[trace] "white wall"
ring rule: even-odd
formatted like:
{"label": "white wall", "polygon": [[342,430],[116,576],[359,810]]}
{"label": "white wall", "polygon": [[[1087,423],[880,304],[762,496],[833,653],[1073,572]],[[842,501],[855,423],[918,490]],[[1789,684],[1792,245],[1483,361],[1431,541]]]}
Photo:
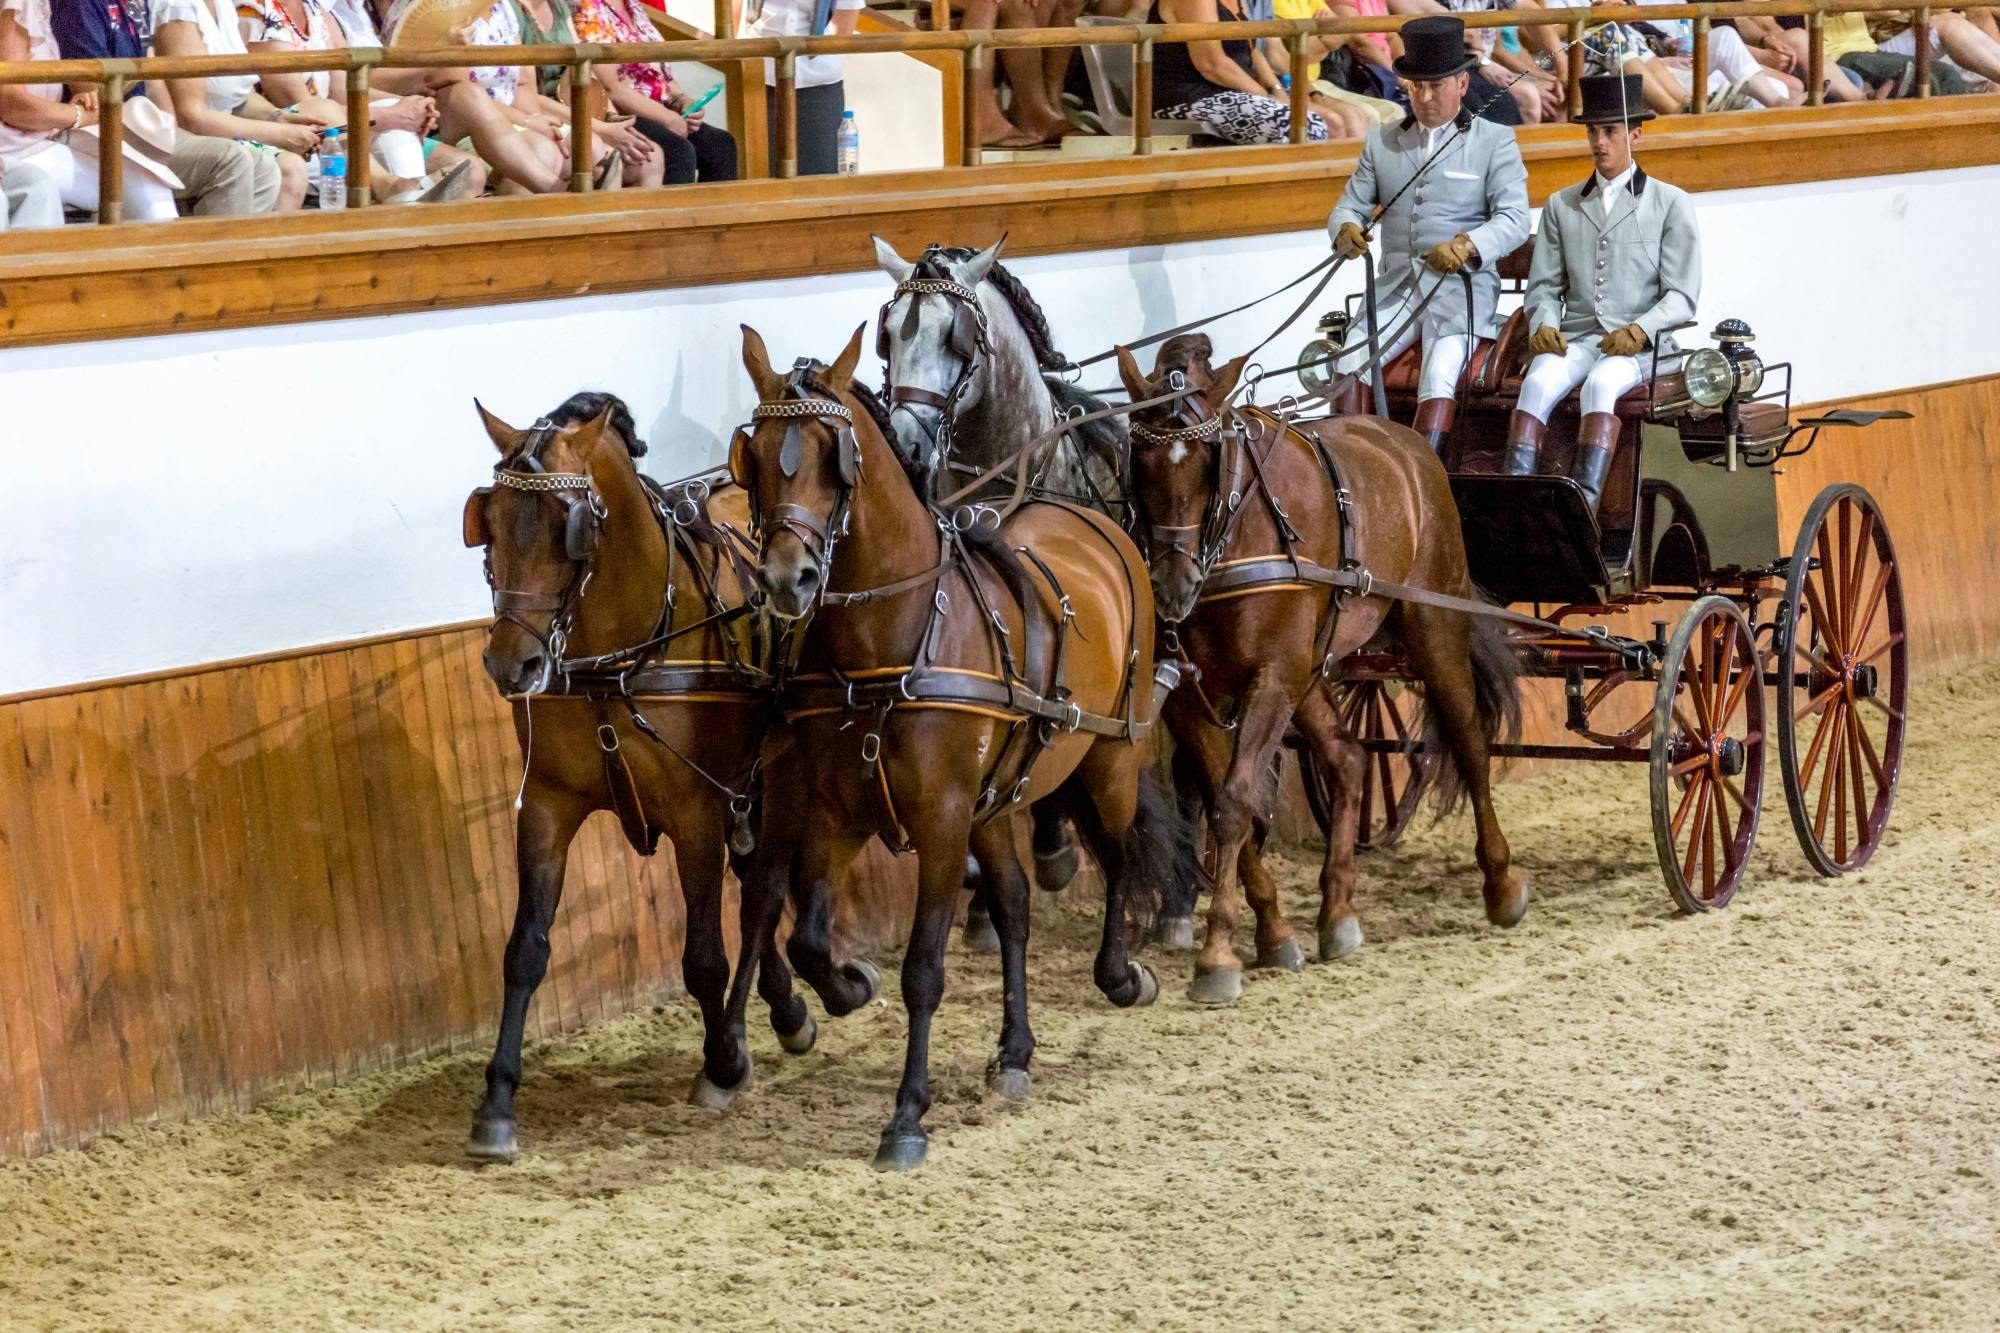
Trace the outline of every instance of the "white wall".
{"label": "white wall", "polygon": [[[0,400],[8,403],[9,483],[0,490],[0,694],[470,619],[489,610],[477,554],[459,546],[459,505],[493,460],[470,406],[474,394],[507,419],[523,424],[583,386],[625,395],[653,449],[647,467],[665,479],[711,462],[752,401],[738,358],[740,322],[760,328],[776,358],[831,357],[886,296],[886,279],[872,271],[823,278],[588,298],[268,329],[0,352]],[[2000,167],[1698,196],[1707,265],[1701,325],[1731,314],[1750,321],[1767,360],[1797,362],[1796,401],[1806,402],[2000,372],[1990,313],[2000,307],[2000,266],[1955,263],[1947,243],[1966,234],[1964,219],[2000,217]],[[1319,232],[1027,259],[1014,266],[1041,299],[1066,350],[1078,356],[1269,291],[1325,254]],[[1223,355],[1256,342],[1299,297],[1293,293],[1211,328]],[[1313,311],[1263,353],[1265,365],[1287,365],[1313,326]],[[1102,386],[1116,377],[1100,366],[1087,379]],[[939,240],[986,243],[981,232]]]}

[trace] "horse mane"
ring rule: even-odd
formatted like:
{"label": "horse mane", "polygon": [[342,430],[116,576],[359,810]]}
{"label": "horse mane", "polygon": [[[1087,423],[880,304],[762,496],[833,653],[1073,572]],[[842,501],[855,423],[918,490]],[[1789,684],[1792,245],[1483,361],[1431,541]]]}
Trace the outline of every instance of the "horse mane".
{"label": "horse mane", "polygon": [[[587,390],[575,393],[547,415],[545,420],[559,431],[563,428],[591,421],[608,412],[607,425],[635,460],[647,452],[646,442],[637,435],[635,421],[628,405],[620,396],[608,392]],[[554,437],[553,431],[545,436],[531,430],[526,439],[535,444],[532,453],[526,456],[539,463],[539,454]]]}
{"label": "horse mane", "polygon": [[1166,340],[1162,345],[1156,359],[1155,376],[1176,369],[1186,372],[1198,369],[1206,376],[1213,376],[1211,361],[1213,353],[1212,340],[1205,334],[1197,332],[1177,335]]}
{"label": "horse mane", "polygon": [[[1002,264],[995,262],[986,277],[1003,297],[1026,333],[1039,367],[1046,371],[1070,370],[1075,364],[1057,349],[1044,312],[1019,279]],[[927,248],[913,276],[949,279],[946,263],[962,263],[975,257],[980,252],[974,249],[933,245]]]}

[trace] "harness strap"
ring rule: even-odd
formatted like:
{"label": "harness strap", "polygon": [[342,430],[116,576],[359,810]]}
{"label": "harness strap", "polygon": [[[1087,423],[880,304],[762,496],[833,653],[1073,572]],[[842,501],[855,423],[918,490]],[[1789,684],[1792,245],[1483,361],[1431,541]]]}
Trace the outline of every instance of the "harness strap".
{"label": "harness strap", "polygon": [[662,831],[652,825],[646,814],[637,782],[624,756],[608,700],[601,697],[593,700],[598,719],[597,736],[602,759],[606,786],[610,794],[612,807],[629,842],[640,854],[650,856],[656,849]]}

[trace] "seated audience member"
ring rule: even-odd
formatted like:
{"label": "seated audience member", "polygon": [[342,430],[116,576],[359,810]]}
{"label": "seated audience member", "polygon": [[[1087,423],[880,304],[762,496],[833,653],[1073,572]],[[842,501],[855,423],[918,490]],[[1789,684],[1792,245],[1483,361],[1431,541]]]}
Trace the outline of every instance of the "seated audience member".
{"label": "seated audience member", "polygon": [[[1735,27],[1759,63],[1804,81],[1809,68],[1809,36],[1804,19],[1793,17],[1748,17],[1716,22]],[[1851,51],[1874,51],[1875,45],[1867,33],[1863,15],[1858,13],[1830,14],[1823,15],[1825,82],[1822,90],[1829,103],[1868,100],[1867,87],[1837,61]]]}
{"label": "seated audience member", "polygon": [[[1932,13],[1929,45],[1934,57],[1940,55],[1968,77],[1974,91],[1979,83],[2000,83],[2000,41],[1982,25],[1955,11],[1946,10]],[[1885,11],[1868,14],[1866,20],[1870,33],[1881,51],[1914,59],[1916,34],[1912,16],[1907,12]]]}
{"label": "seated audience member", "polygon": [[[1372,67],[1391,58],[1387,44],[1378,47],[1372,39],[1384,38],[1387,34],[1358,34],[1348,37],[1309,36],[1304,40],[1305,53],[1312,63],[1307,67],[1311,106],[1327,123],[1334,138],[1364,138],[1375,126],[1399,118],[1405,112],[1395,102],[1353,91],[1329,78],[1335,65],[1350,70],[1358,63]],[[1285,20],[1354,17],[1362,12],[1346,2],[1330,5],[1324,0],[1269,0],[1269,15],[1246,7],[1246,14]],[[1266,61],[1281,74],[1290,73],[1290,53],[1282,39],[1266,39],[1262,44]],[[1368,73],[1361,76],[1380,91],[1394,89],[1393,74],[1384,83]],[[1374,14],[1386,13],[1385,0],[1360,0]]]}
{"label": "seated audience member", "polygon": [[[1479,62],[1472,71],[1465,102],[1484,118],[1500,124],[1534,124],[1559,118],[1566,113],[1567,86],[1558,83],[1553,75],[1540,71],[1525,53],[1505,51],[1500,45],[1498,27],[1467,28],[1467,49]],[[1389,7],[1396,12],[1411,14],[1450,12],[1462,15],[1534,7],[1523,0],[1391,0]]]}
{"label": "seated audience member", "polygon": [[[845,102],[840,56],[798,56],[794,66],[796,171],[799,176],[836,174],[838,170],[837,140]],[[761,6],[754,6],[747,30],[742,18],[742,0],[731,0],[739,35],[758,38],[853,34],[864,0],[762,0]],[[775,60],[765,60],[768,147],[774,175],[779,160],[777,140],[778,120]]]}
{"label": "seated audience member", "polygon": [[4,198],[4,207],[0,207],[0,231],[51,228],[63,226],[63,208],[53,180],[33,166],[21,165],[9,173],[0,161],[0,198]]}
{"label": "seated audience member", "polygon": [[[440,119],[433,98],[421,91],[399,95],[387,77],[370,89],[370,186],[373,197],[384,203],[438,202],[483,192],[484,168],[468,153],[424,138]],[[321,0],[236,0],[241,35],[250,51],[338,50],[352,44],[347,28]],[[284,107],[279,117],[320,131],[347,127],[346,74],[338,71],[262,75],[258,87],[260,100]],[[365,15],[351,16],[363,43],[378,44]]]}
{"label": "seated audience member", "polygon": [[[198,215],[237,216],[271,212],[281,195],[281,170],[274,159],[254,153],[231,138],[176,131],[163,164],[182,183],[174,193]],[[145,5],[113,0],[62,0],[51,9],[51,29],[64,59],[139,59],[147,55],[150,36]],[[171,94],[162,87],[139,87],[127,99],[145,94],[173,120]]]}
{"label": "seated audience member", "polygon": [[[95,91],[80,91],[66,98],[61,84],[0,86],[0,165],[10,178],[37,172],[52,184],[62,205],[94,211],[98,206],[99,167],[95,141],[79,133],[98,122],[99,97]],[[61,56],[51,29],[48,0],[0,0],[0,62],[55,61]],[[178,216],[171,173],[139,164],[128,154],[123,166],[122,189],[125,216],[130,220],[157,221]]]}
{"label": "seated audience member", "polygon": [[[1255,41],[1231,39],[1156,46],[1154,69],[1155,114],[1161,118],[1205,121],[1220,138],[1236,144],[1286,143],[1290,136],[1290,107],[1277,76]],[[1155,0],[1146,21],[1154,23],[1207,24],[1245,21],[1239,0]],[[1307,139],[1322,143],[1331,137],[1327,122],[1316,112],[1308,114]]]}
{"label": "seated audience member", "polygon": [[[318,125],[303,117],[280,112],[256,92],[257,75],[242,74],[165,81],[179,127],[184,133],[237,141],[273,159],[281,177],[274,210],[293,211],[301,207],[308,185],[307,159],[316,151],[320,133]],[[152,0],[153,48],[159,56],[247,55],[236,17],[233,0]]]}
{"label": "seated audience member", "polygon": [[[555,193],[567,188],[569,108],[539,93],[532,70],[508,66],[473,66],[442,85],[436,95],[439,137],[478,154],[501,179],[501,192]],[[597,184],[659,184],[663,161],[656,147],[628,123],[599,120],[592,122]],[[440,40],[398,32],[399,22],[423,0],[395,0],[385,17],[385,26],[405,45],[509,46],[523,44],[520,12],[510,0],[501,0]]]}
{"label": "seated audience member", "polygon": [[[632,62],[616,66],[598,64],[593,72],[613,108],[634,118],[634,127],[656,145],[663,155],[664,182],[671,185],[737,179],[737,146],[727,131],[705,124],[705,111],[688,118],[682,112],[691,100],[675,88],[670,69],[664,62]],[[578,41],[603,44],[656,42],[662,39],[660,33],[637,9],[633,0],[518,0],[529,42],[566,40],[549,32],[570,19]]]}

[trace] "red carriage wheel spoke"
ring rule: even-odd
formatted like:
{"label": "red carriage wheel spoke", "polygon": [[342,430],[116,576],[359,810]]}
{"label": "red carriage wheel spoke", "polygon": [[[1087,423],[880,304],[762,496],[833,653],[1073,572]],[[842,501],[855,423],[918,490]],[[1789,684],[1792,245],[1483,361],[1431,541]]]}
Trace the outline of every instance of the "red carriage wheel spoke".
{"label": "red carriage wheel spoke", "polygon": [[1706,779],[1702,778],[1695,783],[1700,789],[1693,821],[1695,834],[1689,841],[1682,869],[1682,877],[1685,882],[1693,883],[1695,865],[1699,852],[1706,839],[1709,819],[1709,788]]}
{"label": "red carriage wheel spoke", "polygon": [[1808,576],[1805,583],[1806,600],[1813,613],[1814,621],[1820,628],[1821,635],[1839,650],[1842,646],[1840,624],[1826,614],[1827,605],[1830,601],[1836,569],[1828,533],[1823,525],[1816,538],[1816,567]]}
{"label": "red carriage wheel spoke", "polygon": [[1837,677],[1833,682],[1809,698],[1805,705],[1795,711],[1794,720],[1800,720],[1826,706],[1829,701],[1842,692],[1845,682]]}
{"label": "red carriage wheel spoke", "polygon": [[1690,781],[1685,790],[1671,820],[1671,831],[1673,839],[1677,845],[1689,812],[1693,805],[1698,789],[1703,783],[1697,781]]}
{"label": "red carriage wheel spoke", "polygon": [[1738,784],[1726,777],[1721,780],[1722,788],[1735,802],[1739,810],[1748,813],[1748,803]]}
{"label": "red carriage wheel spoke", "polygon": [[[1834,777],[1835,760],[1841,751],[1842,738],[1848,711],[1844,699],[1839,706],[1830,711],[1831,731],[1826,778],[1822,783],[1814,823],[1815,839],[1823,843],[1825,838],[1827,816],[1829,800],[1841,784]],[[1845,860],[1843,855],[1836,860]]]}
{"label": "red carriage wheel spoke", "polygon": [[1864,767],[1860,743],[1858,738],[1863,729],[1857,714],[1848,730],[1848,770],[1851,781],[1854,804],[1853,809],[1856,828],[1857,845],[1867,838],[1868,813],[1873,803],[1867,797]]}
{"label": "red carriage wheel spoke", "polygon": [[1878,698],[1871,697],[1861,701],[1899,722],[1906,720],[1904,712]]}
{"label": "red carriage wheel spoke", "polygon": [[1849,644],[1859,644],[1860,638],[1855,631],[1858,627],[1858,613],[1865,570],[1872,550],[1872,537],[1874,518],[1872,511],[1863,511],[1859,528],[1851,553],[1847,582],[1843,586],[1843,603],[1848,613]]}
{"label": "red carriage wheel spoke", "polygon": [[1736,716],[1750,685],[1754,682],[1762,686],[1761,671],[1752,663],[1747,662],[1742,665],[1735,681],[1730,685],[1717,722],[1725,729],[1729,720]]}
{"label": "red carriage wheel spoke", "polygon": [[1689,719],[1676,700],[1673,710],[1673,716],[1682,733],[1694,744],[1702,744],[1710,729],[1703,726],[1698,726]]}
{"label": "red carriage wheel spoke", "polygon": [[1672,765],[1669,770],[1670,774],[1676,777],[1683,776],[1697,768],[1706,766],[1709,762],[1709,756],[1705,751],[1691,756]]}
{"label": "red carriage wheel spoke", "polygon": [[1894,566],[1886,563],[1881,566],[1870,594],[1868,605],[1862,617],[1861,627],[1854,640],[1856,652],[1866,643],[1894,572]]}
{"label": "red carriage wheel spoke", "polygon": [[1838,633],[1844,651],[1851,646],[1850,634],[1852,626],[1848,617],[1853,608],[1844,598],[1849,580],[1850,543],[1852,512],[1852,505],[1844,499],[1838,507],[1838,536],[1836,548],[1840,559],[1837,575],[1829,590]]}
{"label": "red carriage wheel spoke", "polygon": [[1802,791],[1810,789],[1812,775],[1816,767],[1821,750],[1834,717],[1840,710],[1840,700],[1837,696],[1830,704],[1820,722],[1803,765],[1800,770],[1800,787]]}
{"label": "red carriage wheel spoke", "polygon": [[1871,771],[1878,787],[1887,787],[1888,781],[1883,764],[1872,737],[1866,727],[1857,727],[1861,744]]}
{"label": "red carriage wheel spoke", "polygon": [[1716,733],[1725,730],[1730,711],[1723,703],[1730,691],[1730,677],[1736,658],[1736,638],[1726,621],[1718,624],[1718,652],[1720,658],[1712,678],[1711,724]]}
{"label": "red carriage wheel spoke", "polygon": [[1865,665],[1873,662],[1885,653],[1902,644],[1906,637],[1900,632],[1892,635],[1880,645],[1861,659],[1857,665]]}

